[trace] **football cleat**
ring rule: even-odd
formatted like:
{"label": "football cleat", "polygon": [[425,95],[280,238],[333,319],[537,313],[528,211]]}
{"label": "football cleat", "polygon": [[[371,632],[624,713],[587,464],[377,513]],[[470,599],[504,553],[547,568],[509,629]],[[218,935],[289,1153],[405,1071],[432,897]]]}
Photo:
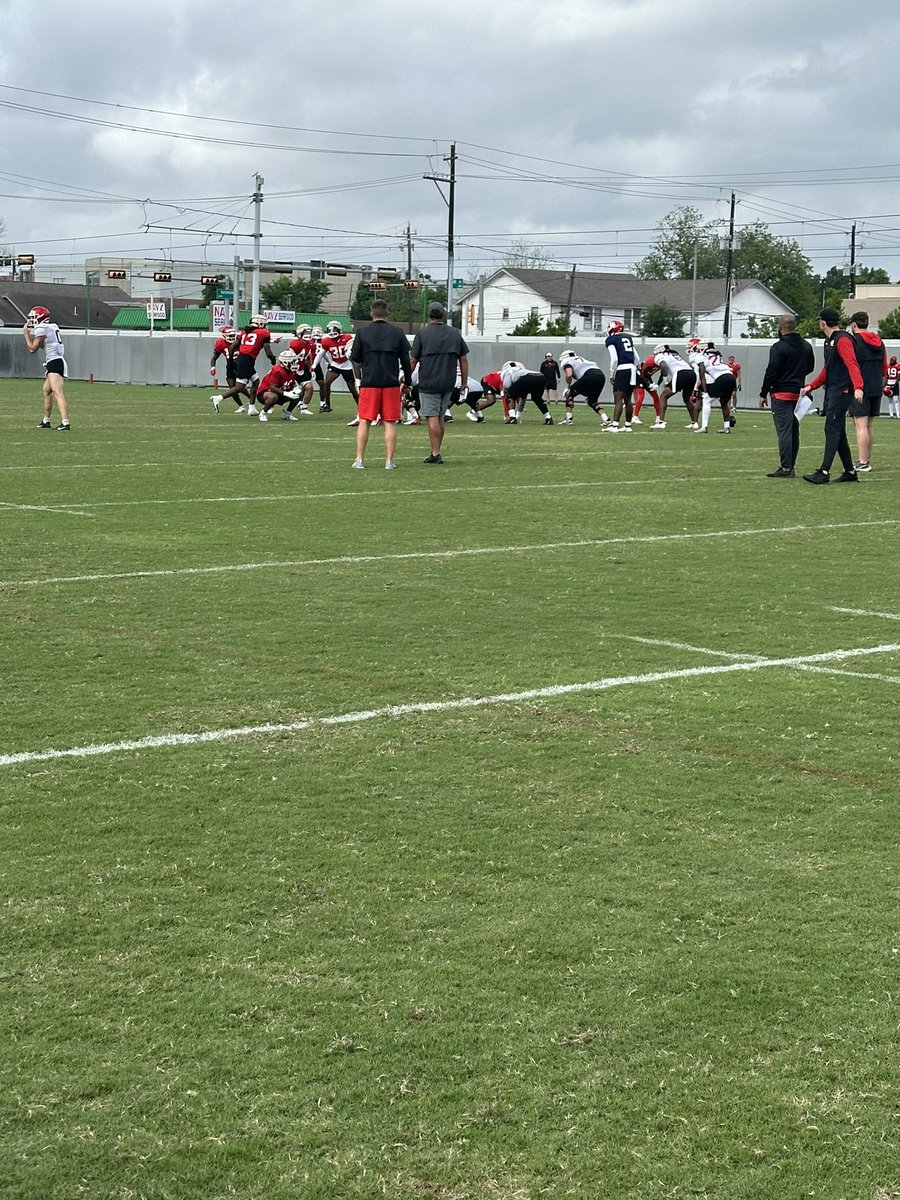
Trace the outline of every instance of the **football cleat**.
{"label": "football cleat", "polygon": [[211,395],[210,399],[216,413],[218,413],[220,408],[221,397],[217,395]]}

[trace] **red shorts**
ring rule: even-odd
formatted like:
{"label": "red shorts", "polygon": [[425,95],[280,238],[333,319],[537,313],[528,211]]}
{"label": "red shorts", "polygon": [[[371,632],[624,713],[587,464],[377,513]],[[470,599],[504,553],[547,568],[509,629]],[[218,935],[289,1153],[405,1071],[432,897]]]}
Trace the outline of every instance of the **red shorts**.
{"label": "red shorts", "polygon": [[373,421],[380,416],[384,422],[400,422],[402,407],[400,386],[388,388],[361,387],[359,393],[358,415],[361,419]]}

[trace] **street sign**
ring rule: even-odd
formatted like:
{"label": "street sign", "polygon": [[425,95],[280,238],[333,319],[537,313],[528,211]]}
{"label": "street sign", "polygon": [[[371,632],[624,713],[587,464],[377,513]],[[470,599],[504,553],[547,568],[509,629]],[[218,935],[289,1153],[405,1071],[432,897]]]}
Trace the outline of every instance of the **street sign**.
{"label": "street sign", "polygon": [[464,287],[464,280],[461,278],[454,278],[452,281],[452,288],[460,288]]}
{"label": "street sign", "polygon": [[220,289],[216,291],[216,299],[221,300],[233,300],[233,290],[224,290]]}

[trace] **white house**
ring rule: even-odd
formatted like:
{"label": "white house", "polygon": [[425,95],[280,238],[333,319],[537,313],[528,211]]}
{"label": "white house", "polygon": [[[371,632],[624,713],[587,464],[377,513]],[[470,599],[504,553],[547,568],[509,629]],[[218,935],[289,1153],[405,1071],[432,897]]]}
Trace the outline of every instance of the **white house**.
{"label": "white house", "polygon": [[[605,337],[607,325],[616,318],[629,329],[639,333],[646,308],[663,303],[679,309],[684,317],[685,330],[713,340],[722,336],[725,316],[725,280],[642,280],[628,274],[530,269],[502,267],[480,285],[471,286],[461,294],[463,335],[481,332],[488,337],[508,334],[531,314],[537,314],[545,324],[569,311],[571,325],[583,336]],[[794,311],[759,281],[735,281],[732,293],[730,331],[732,340],[748,333],[748,318],[753,315],[758,320],[789,315]]]}

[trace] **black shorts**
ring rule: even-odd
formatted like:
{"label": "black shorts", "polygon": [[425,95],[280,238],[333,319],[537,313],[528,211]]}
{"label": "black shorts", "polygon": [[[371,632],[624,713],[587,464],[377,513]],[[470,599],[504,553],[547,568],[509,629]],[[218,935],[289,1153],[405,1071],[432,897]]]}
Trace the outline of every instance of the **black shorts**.
{"label": "black shorts", "polygon": [[629,395],[635,389],[637,376],[635,365],[625,365],[617,367],[612,384],[613,391]]}
{"label": "black shorts", "polygon": [[235,379],[243,383],[249,383],[257,377],[256,368],[256,359],[251,355],[239,353],[235,358],[234,375]]}
{"label": "black shorts", "polygon": [[679,369],[672,378],[670,385],[673,394],[680,393],[683,395],[690,395],[696,387],[697,383],[697,374],[691,369]]}
{"label": "black shorts", "polygon": [[865,418],[876,417],[880,415],[882,397],[880,393],[878,395],[866,396],[860,401],[852,400],[850,407],[850,415],[856,418]]}
{"label": "black shorts", "polygon": [[709,395],[713,398],[722,402],[727,402],[734,396],[737,385],[737,381],[734,375],[730,372],[721,375],[711,382],[707,390]]}
{"label": "black shorts", "polygon": [[60,358],[46,361],[44,369],[46,375],[55,374],[66,378],[66,364],[64,359]]}
{"label": "black shorts", "polygon": [[606,378],[601,368],[589,368],[570,388],[570,395],[583,395],[589,403],[598,401],[606,382]]}
{"label": "black shorts", "polygon": [[536,373],[527,373],[514,381],[507,390],[508,396],[512,399],[542,399],[545,388],[543,376]]}

